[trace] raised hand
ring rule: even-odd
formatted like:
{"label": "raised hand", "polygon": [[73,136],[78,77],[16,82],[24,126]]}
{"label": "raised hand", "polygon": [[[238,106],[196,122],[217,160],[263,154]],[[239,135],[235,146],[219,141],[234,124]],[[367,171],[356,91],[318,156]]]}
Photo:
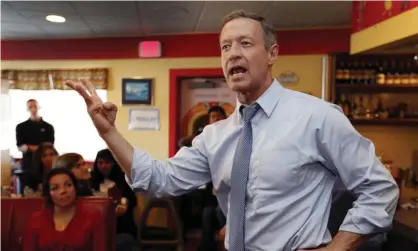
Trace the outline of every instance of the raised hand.
{"label": "raised hand", "polygon": [[68,86],[79,93],[84,99],[86,104],[88,113],[92,120],[96,128],[100,135],[103,135],[115,128],[114,122],[115,122],[117,111],[117,106],[112,103],[104,103],[97,94],[95,89],[93,85],[87,80],[73,81],[69,80],[64,83]]}

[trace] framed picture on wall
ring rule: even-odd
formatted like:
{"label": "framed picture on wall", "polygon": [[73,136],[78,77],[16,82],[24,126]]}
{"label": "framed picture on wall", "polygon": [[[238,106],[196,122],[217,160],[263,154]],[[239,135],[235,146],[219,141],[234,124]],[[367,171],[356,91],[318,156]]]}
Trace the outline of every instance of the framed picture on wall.
{"label": "framed picture on wall", "polygon": [[140,79],[126,78],[122,78],[122,104],[144,104],[151,105],[152,101],[153,79]]}

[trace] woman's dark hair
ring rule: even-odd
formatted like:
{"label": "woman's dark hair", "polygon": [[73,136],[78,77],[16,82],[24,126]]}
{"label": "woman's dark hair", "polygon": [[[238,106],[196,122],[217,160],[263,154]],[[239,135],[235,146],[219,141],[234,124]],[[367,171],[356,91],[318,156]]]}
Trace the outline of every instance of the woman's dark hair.
{"label": "woman's dark hair", "polygon": [[92,174],[92,180],[91,184],[92,186],[95,190],[99,190],[100,186],[100,184],[104,181],[105,177],[103,175],[99,170],[98,165],[98,161],[101,160],[107,161],[113,163],[110,173],[108,178],[116,183],[120,182],[121,181],[125,182],[124,175],[124,174],[114,157],[110,150],[108,149],[103,149],[98,152],[94,163]]}
{"label": "woman's dark hair", "polygon": [[[47,206],[50,207],[54,205],[50,194],[50,179],[55,176],[58,175],[63,174],[69,176],[73,184],[75,191],[77,187],[77,182],[76,178],[73,173],[69,169],[65,168],[52,168],[46,175],[43,185],[43,196],[45,197]],[[77,193],[76,191],[76,195],[77,197]]]}
{"label": "woman's dark hair", "polygon": [[209,114],[213,112],[217,112],[221,114],[223,114],[221,115],[225,118],[227,118],[227,115],[224,109],[220,106],[212,106],[208,111],[208,115],[211,115]]}
{"label": "woman's dark hair", "polygon": [[76,153],[68,153],[61,155],[56,159],[55,163],[54,168],[65,168],[69,170],[73,169],[73,168],[77,167],[77,163],[82,157],[80,154]]}
{"label": "woman's dark hair", "polygon": [[55,155],[58,156],[58,153],[53,144],[49,143],[41,143],[37,149],[34,154],[34,166],[37,173],[37,178],[38,176],[40,180],[38,184],[43,182],[43,179],[45,175],[45,169],[42,162],[42,158],[46,151],[50,149],[54,151]]}

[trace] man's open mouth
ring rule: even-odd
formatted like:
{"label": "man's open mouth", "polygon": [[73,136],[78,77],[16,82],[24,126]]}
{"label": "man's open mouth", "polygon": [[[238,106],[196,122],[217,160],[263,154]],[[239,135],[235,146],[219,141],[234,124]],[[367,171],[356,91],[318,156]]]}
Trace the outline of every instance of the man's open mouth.
{"label": "man's open mouth", "polygon": [[248,72],[246,71],[248,70],[243,67],[239,66],[235,66],[233,67],[229,70],[229,74],[232,76],[239,76],[237,75],[242,74],[246,72]]}

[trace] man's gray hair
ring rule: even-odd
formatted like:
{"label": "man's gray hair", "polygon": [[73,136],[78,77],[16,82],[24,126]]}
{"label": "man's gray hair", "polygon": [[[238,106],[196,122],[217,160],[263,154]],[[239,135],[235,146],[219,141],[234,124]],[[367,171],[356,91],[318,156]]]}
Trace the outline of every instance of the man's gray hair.
{"label": "man's gray hair", "polygon": [[277,36],[276,31],[273,26],[266,21],[265,18],[257,14],[249,12],[242,10],[236,10],[226,15],[223,20],[222,28],[229,22],[235,19],[242,18],[246,18],[251,19],[257,21],[261,24],[263,30],[263,34],[264,42],[266,50],[269,50],[272,45],[277,44]]}

